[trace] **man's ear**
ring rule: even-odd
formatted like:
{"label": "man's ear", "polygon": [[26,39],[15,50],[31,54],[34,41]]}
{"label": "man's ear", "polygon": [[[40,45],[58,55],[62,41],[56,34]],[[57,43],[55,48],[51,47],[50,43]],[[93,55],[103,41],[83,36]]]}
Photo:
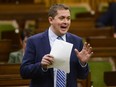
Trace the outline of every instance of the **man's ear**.
{"label": "man's ear", "polygon": [[53,18],[51,17],[48,18],[50,24],[52,24]]}

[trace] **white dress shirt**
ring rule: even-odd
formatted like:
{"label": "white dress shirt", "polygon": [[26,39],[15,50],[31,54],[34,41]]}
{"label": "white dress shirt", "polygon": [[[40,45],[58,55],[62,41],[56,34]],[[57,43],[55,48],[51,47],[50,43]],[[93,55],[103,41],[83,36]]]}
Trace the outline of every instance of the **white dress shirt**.
{"label": "white dress shirt", "polygon": [[[51,49],[52,47],[54,42],[57,38],[58,37],[49,27],[48,34],[48,35],[50,43]],[[56,78],[57,70],[58,69],[54,68],[54,87],[56,87]],[[66,40],[66,35],[62,35],[64,36],[61,36],[65,42]]]}

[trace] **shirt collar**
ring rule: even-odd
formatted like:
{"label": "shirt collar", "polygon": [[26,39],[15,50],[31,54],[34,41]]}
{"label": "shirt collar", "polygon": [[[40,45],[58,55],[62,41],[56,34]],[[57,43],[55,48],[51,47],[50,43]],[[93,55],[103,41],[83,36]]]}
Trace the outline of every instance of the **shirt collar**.
{"label": "shirt collar", "polygon": [[49,28],[49,39],[54,42],[58,36]]}
{"label": "shirt collar", "polygon": [[[55,41],[56,40],[58,36],[49,28],[49,38],[51,41]],[[66,40],[66,34],[62,36],[61,36],[65,42]]]}

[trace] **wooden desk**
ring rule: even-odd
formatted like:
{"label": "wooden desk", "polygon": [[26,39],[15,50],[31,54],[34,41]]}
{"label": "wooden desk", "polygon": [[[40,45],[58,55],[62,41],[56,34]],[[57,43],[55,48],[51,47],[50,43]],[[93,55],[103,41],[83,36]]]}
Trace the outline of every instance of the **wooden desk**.
{"label": "wooden desk", "polygon": [[90,28],[94,28],[95,26],[95,24],[94,19],[90,18],[89,19],[87,18],[78,18],[80,19],[72,20],[71,23],[70,29],[77,29],[88,28],[86,29]]}
{"label": "wooden desk", "polygon": [[116,86],[116,71],[108,71],[104,72],[104,81],[107,86],[114,86],[112,87]]}
{"label": "wooden desk", "polygon": [[28,86],[30,82],[30,80],[25,80],[20,77],[20,64],[1,64],[0,67],[0,87],[11,86]]}
{"label": "wooden desk", "polygon": [[[20,86],[22,87],[23,86],[28,86],[30,82],[30,80],[25,80],[20,77],[20,64],[1,64],[0,67],[0,87],[7,87],[5,86],[10,87],[17,86],[15,87]],[[79,83],[83,85],[83,87],[90,87],[91,79],[91,74],[90,72],[87,78],[88,79],[82,80],[77,80],[78,82]]]}
{"label": "wooden desk", "polygon": [[[93,48],[93,53],[94,51],[93,58],[95,57],[99,57],[106,58],[112,57],[113,61],[114,59],[115,66],[116,68],[116,38],[111,37],[113,38],[110,37],[108,38],[109,37],[105,38],[94,38],[96,37],[92,38],[94,37],[89,37],[88,39],[87,37],[87,42],[90,43]],[[110,71],[105,71],[104,74],[104,81],[107,87],[108,86],[116,86],[116,72]]]}
{"label": "wooden desk", "polygon": [[77,35],[81,37],[87,38],[88,37],[113,37],[113,29],[109,28],[100,29],[94,28],[84,28],[82,29],[69,29],[69,33],[70,32]]}
{"label": "wooden desk", "polygon": [[9,57],[9,53],[11,52],[12,42],[11,40],[0,40],[0,62],[7,62]]}
{"label": "wooden desk", "polygon": [[88,43],[90,43],[93,48],[93,53],[94,51],[93,57],[116,57],[116,38],[111,37],[107,38],[109,37],[105,38],[98,38],[94,37],[90,37],[86,39]]}
{"label": "wooden desk", "polygon": [[36,4],[17,4],[19,5],[15,4],[3,4],[5,5],[0,5],[0,20],[17,20],[17,22],[18,22],[20,27],[23,28],[24,28],[25,22],[25,20],[35,20],[37,22],[43,18],[47,17],[46,12],[47,14],[47,10],[44,5]]}

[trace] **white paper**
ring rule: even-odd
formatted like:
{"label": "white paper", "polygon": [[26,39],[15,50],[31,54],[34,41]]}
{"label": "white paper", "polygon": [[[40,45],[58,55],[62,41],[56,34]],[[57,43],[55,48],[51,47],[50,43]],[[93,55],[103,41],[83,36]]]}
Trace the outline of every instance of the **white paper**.
{"label": "white paper", "polygon": [[54,56],[54,63],[47,68],[55,68],[60,69],[66,72],[67,73],[71,72],[70,71],[70,57],[73,45],[73,44],[60,40],[55,40],[55,41],[51,50],[50,54]]}

